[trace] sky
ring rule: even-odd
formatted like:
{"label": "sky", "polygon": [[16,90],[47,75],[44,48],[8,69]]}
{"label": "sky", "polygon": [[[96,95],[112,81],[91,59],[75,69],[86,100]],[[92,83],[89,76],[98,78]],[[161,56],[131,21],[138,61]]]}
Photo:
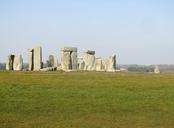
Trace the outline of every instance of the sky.
{"label": "sky", "polygon": [[83,56],[84,51],[88,49],[96,51],[96,56],[100,56],[104,59],[115,53],[117,55],[117,64],[174,64],[174,0],[0,0],[0,62],[5,62],[8,55],[11,54],[22,54],[24,62],[28,62],[27,53],[27,49],[42,45],[43,61],[45,62],[50,54],[56,55],[60,63],[60,49],[65,46],[78,47],[79,58]]}

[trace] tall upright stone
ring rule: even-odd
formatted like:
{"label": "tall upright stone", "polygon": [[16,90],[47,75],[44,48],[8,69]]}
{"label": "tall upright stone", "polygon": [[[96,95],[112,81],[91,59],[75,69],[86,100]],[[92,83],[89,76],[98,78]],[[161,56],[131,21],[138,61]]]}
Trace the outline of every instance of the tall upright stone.
{"label": "tall upright stone", "polygon": [[104,61],[105,65],[104,63],[105,69],[105,71],[110,72],[115,72],[116,70],[116,55],[114,55],[110,56],[107,60]]}
{"label": "tall upright stone", "polygon": [[72,61],[72,68],[73,70],[77,70],[78,68],[78,60],[77,49],[74,53],[73,51],[71,55]]}
{"label": "tall upright stone", "polygon": [[15,55],[12,54],[8,56],[6,62],[6,70],[13,70],[13,67]]}
{"label": "tall upright stone", "polygon": [[42,67],[42,48],[41,47],[38,47],[34,48],[34,70],[37,71],[41,69]]}
{"label": "tall upright stone", "polygon": [[29,65],[29,69],[30,71],[34,70],[37,71],[41,69],[42,67],[42,48],[40,47],[35,47],[37,48],[32,48],[28,49],[28,53]]}
{"label": "tall upright stone", "polygon": [[10,70],[10,56],[8,56],[6,60],[6,70]]}
{"label": "tall upright stone", "polygon": [[103,67],[102,61],[101,57],[99,57],[95,59],[95,70],[98,71],[103,71],[104,70]]}
{"label": "tall upright stone", "polygon": [[49,55],[49,58],[47,62],[47,67],[57,67],[58,65],[57,59],[53,56],[55,55]]}
{"label": "tall upright stone", "polygon": [[82,70],[84,70],[85,64],[84,60],[82,59],[84,58],[79,58],[79,68],[77,69]]}
{"label": "tall upright stone", "polygon": [[54,59],[54,67],[58,67],[58,60],[55,56]]}
{"label": "tall upright stone", "polygon": [[154,73],[157,74],[161,73],[160,72],[160,70],[158,66],[159,65],[155,65]]}
{"label": "tall upright stone", "polygon": [[34,68],[34,49],[30,48],[28,50],[28,61],[29,67],[29,71],[32,71]]}
{"label": "tall upright stone", "polygon": [[23,60],[21,55],[9,55],[6,62],[6,70],[10,70],[21,71],[23,68]]}
{"label": "tall upright stone", "polygon": [[87,50],[84,55],[83,59],[85,64],[84,69],[84,70],[91,71],[95,70],[95,51]]}
{"label": "tall upright stone", "polygon": [[15,55],[13,69],[16,71],[21,71],[23,68],[23,62],[22,55]]}
{"label": "tall upright stone", "polygon": [[65,47],[61,49],[61,62],[62,70],[68,71],[69,70],[77,70],[78,69],[78,65],[77,52],[77,48],[73,47]]}
{"label": "tall upright stone", "polygon": [[47,66],[52,67],[54,67],[54,60],[55,62],[54,57],[53,55],[49,55],[49,65]]}

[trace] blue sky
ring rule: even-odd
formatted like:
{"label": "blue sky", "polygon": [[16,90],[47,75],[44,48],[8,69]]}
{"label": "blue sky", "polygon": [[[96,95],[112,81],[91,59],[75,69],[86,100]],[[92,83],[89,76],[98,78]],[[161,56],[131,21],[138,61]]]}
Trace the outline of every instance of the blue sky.
{"label": "blue sky", "polygon": [[7,56],[12,53],[17,54],[22,54],[25,62],[27,62],[27,48],[33,47],[41,45],[43,49],[43,62],[47,59],[49,54],[54,54],[60,60],[60,48],[66,46],[71,46],[78,47],[79,57],[81,57],[86,49],[96,50],[96,56],[101,56],[102,58],[106,58],[110,55],[115,53],[117,56],[117,63],[122,64],[174,64],[174,0],[84,0],[86,1],[78,0],[0,0],[0,43],[1,47],[0,54],[0,62],[5,61]]}

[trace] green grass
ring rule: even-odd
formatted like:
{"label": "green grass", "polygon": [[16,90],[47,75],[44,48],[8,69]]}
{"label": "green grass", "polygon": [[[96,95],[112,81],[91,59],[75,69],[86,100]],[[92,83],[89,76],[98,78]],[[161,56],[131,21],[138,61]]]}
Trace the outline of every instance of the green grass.
{"label": "green grass", "polygon": [[73,72],[69,73],[59,72],[0,72],[0,128],[174,128],[174,74],[161,74],[157,75],[153,74],[133,73],[116,73],[94,72]]}

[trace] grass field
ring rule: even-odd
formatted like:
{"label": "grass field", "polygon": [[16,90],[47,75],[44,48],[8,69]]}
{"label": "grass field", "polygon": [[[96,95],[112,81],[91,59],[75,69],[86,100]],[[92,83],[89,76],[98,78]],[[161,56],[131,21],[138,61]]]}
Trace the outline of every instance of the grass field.
{"label": "grass field", "polygon": [[116,73],[94,72],[73,72],[69,73],[59,72],[0,72],[0,128],[174,128],[174,74],[161,74],[157,75],[153,74],[133,73]]}

